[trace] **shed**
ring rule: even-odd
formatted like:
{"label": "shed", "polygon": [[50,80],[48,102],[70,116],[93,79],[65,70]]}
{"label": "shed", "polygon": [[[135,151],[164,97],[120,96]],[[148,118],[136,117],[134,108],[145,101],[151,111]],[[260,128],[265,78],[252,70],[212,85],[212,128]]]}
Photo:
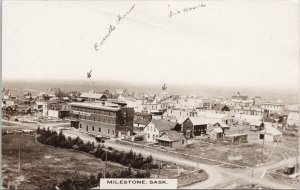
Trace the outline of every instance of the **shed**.
{"label": "shed", "polygon": [[214,128],[209,131],[208,131],[210,139],[216,140],[221,139],[223,139],[224,135],[224,133],[221,127],[216,127]]}
{"label": "shed", "polygon": [[255,120],[257,121],[251,121],[249,125],[250,126],[250,130],[253,131],[259,131],[264,129],[264,125],[263,121],[259,120]]}
{"label": "shed", "polygon": [[267,142],[277,142],[281,140],[282,134],[279,130],[275,128],[270,125],[265,125],[265,129],[260,131],[259,132],[259,139],[263,139]]}

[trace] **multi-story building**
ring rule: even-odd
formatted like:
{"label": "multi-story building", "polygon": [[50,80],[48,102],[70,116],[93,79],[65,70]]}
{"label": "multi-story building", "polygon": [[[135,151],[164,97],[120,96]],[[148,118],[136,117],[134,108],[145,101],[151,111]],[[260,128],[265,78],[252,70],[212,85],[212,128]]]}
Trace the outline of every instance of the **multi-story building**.
{"label": "multi-story building", "polygon": [[133,131],[133,126],[134,108],[128,108],[125,106],[121,107],[120,105],[108,102],[102,102],[95,102],[75,103],[71,103],[71,126],[77,128],[81,131],[90,133],[96,135],[110,137],[122,137],[132,135]]}
{"label": "multi-story building", "polygon": [[278,113],[284,111],[285,105],[281,103],[275,103],[265,102],[267,103],[262,103],[262,108],[267,110],[271,112],[275,112]]}

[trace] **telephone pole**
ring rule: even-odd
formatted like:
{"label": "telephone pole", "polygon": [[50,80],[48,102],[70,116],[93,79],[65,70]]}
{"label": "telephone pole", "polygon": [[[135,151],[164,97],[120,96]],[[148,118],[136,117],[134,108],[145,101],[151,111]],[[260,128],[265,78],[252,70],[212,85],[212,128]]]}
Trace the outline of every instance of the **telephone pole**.
{"label": "telephone pole", "polygon": [[105,161],[105,165],[104,178],[106,178],[107,166],[107,151],[105,151],[106,153]]}
{"label": "telephone pole", "polygon": [[265,138],[266,131],[266,127],[263,128],[265,128],[264,133],[263,144],[261,154],[261,160],[263,163],[263,154],[265,141],[266,136]]}
{"label": "telephone pole", "polygon": [[18,167],[18,172],[20,172],[21,165],[20,160],[20,143],[19,145],[19,158],[18,162],[19,160]]}
{"label": "telephone pole", "polygon": [[160,161],[159,165],[158,178],[159,180],[161,167],[161,162]]}

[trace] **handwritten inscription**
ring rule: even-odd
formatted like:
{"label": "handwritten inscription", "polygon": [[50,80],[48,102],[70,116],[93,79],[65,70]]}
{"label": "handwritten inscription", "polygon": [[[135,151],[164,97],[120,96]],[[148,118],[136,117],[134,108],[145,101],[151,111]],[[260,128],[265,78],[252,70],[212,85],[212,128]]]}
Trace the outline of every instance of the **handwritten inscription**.
{"label": "handwritten inscription", "polygon": [[205,4],[201,4],[199,5],[190,7],[186,7],[181,10],[170,10],[169,15],[169,17],[171,17],[184,13],[189,12],[203,7],[207,7],[206,6]]}
{"label": "handwritten inscription", "polygon": [[118,15],[116,21],[116,25],[111,25],[109,26],[107,34],[103,37],[101,41],[94,44],[94,47],[97,52],[99,49],[109,37],[113,31],[115,31],[117,27],[115,26],[118,25],[128,16],[126,15],[129,15],[131,13],[135,6],[135,3],[126,13],[122,15]]}

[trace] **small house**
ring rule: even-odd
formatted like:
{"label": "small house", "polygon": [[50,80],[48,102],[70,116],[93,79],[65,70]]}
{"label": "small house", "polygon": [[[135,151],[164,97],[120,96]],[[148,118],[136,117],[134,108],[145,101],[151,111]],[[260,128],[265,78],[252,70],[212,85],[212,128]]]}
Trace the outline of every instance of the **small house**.
{"label": "small house", "polygon": [[219,127],[222,129],[222,130],[225,135],[225,133],[226,131],[230,129],[230,127],[224,123],[222,122],[218,122],[216,123],[212,126]]}
{"label": "small house", "polygon": [[147,142],[151,142],[156,143],[157,141],[156,139],[162,135],[163,133],[163,132],[172,130],[177,127],[176,126],[180,125],[176,122],[172,122],[163,120],[162,119],[158,120],[152,119],[152,121],[144,127],[144,131],[145,139]]}
{"label": "small house", "polygon": [[167,131],[163,132],[161,136],[158,138],[157,139],[158,145],[165,147],[176,148],[181,148],[186,146],[187,144],[187,140],[183,133],[180,133],[176,131],[170,130],[172,131]]}
{"label": "small house", "polygon": [[228,106],[223,104],[216,104],[212,107],[212,111],[213,109],[216,113],[220,113],[229,112],[230,110]]}
{"label": "small house", "polygon": [[256,121],[251,121],[249,125],[250,127],[250,131],[259,131],[264,129],[264,125],[263,121],[258,120]]}
{"label": "small house", "polygon": [[259,139],[263,139],[267,142],[277,142],[281,140],[282,134],[279,130],[273,127],[272,124],[270,125],[265,125],[265,129],[260,131],[259,132]]}
{"label": "small house", "polygon": [[223,139],[224,135],[224,133],[221,127],[216,127],[212,129],[211,128],[208,132],[209,136],[210,139],[214,140],[218,140]]}

